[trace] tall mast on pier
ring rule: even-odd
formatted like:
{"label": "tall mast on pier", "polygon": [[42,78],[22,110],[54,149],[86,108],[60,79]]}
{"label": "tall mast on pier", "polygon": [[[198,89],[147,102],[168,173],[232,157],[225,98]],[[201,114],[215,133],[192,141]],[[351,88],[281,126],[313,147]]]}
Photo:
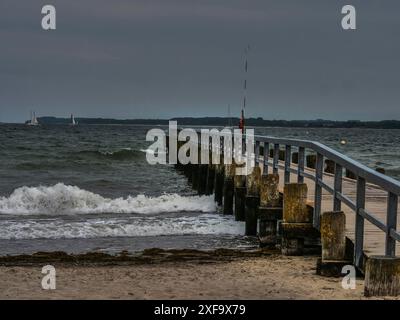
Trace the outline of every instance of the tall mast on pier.
{"label": "tall mast on pier", "polygon": [[244,133],[245,127],[245,113],[246,109],[247,89],[247,83],[248,63],[248,53],[250,49],[250,45],[248,45],[245,49],[244,56],[245,60],[244,69],[244,78],[243,97],[243,104],[241,112],[241,116],[239,126],[240,130],[241,128],[242,133]]}

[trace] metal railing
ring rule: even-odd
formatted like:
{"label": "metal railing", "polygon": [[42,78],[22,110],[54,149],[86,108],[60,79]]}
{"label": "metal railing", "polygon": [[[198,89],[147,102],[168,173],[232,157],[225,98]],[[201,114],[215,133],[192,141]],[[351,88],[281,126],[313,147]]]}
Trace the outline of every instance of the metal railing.
{"label": "metal railing", "polygon": [[[400,241],[400,233],[396,231],[397,223],[398,197],[400,193],[400,182],[394,179],[377,172],[354,160],[320,143],[306,140],[288,139],[265,136],[255,136],[255,149],[256,159],[261,159],[256,155],[260,155],[260,148],[263,147],[264,172],[268,172],[268,166],[272,167],[273,173],[278,173],[279,168],[284,170],[284,183],[290,182],[290,174],[297,174],[297,183],[303,183],[305,178],[311,179],[314,183],[315,187],[313,222],[314,226],[319,230],[322,202],[322,190],[324,189],[333,196],[332,209],[340,212],[342,203],[348,206],[355,214],[354,264],[360,268],[362,262],[364,243],[364,220],[368,221],[386,234],[385,245],[385,255],[393,257],[396,253],[396,241]],[[366,199],[366,186],[367,182],[378,186],[388,193],[386,224],[365,209]],[[342,192],[343,169],[351,171],[356,176],[356,201],[352,200]],[[333,188],[324,182],[324,162],[327,158],[334,163],[334,183]],[[316,153],[315,170],[306,172],[305,165],[306,149]],[[298,151],[297,169],[292,167],[292,150],[294,146]],[[285,148],[284,166],[279,161],[279,153],[281,146]],[[271,158],[269,153],[271,144],[273,146]]]}
{"label": "metal railing", "polygon": [[[364,224],[366,220],[385,233],[385,255],[391,257],[396,256],[396,241],[400,241],[400,233],[396,231],[397,223],[398,200],[400,193],[400,182],[376,171],[325,145],[318,142],[307,140],[282,138],[254,135],[256,164],[263,160],[263,171],[267,172],[270,165],[273,173],[279,173],[279,169],[284,169],[284,183],[290,182],[291,173],[297,175],[297,183],[304,183],[305,178],[314,181],[315,192],[314,197],[313,224],[315,228],[319,229],[322,206],[322,193],[323,189],[333,196],[332,211],[340,211],[343,203],[355,213],[354,264],[358,267],[362,267],[364,243]],[[379,187],[387,193],[387,202],[386,223],[380,220],[365,208],[366,204],[366,183],[370,183]],[[356,187],[356,197],[355,202],[342,192],[342,186],[344,169],[353,173]],[[324,182],[324,160],[332,160],[334,167],[334,179],[333,188]],[[306,151],[316,153],[315,170],[305,170],[306,164]],[[292,168],[292,156],[293,148],[297,148],[298,152],[297,168]],[[280,164],[279,153],[283,146],[285,151],[284,165]],[[219,147],[223,152],[224,148],[222,142]],[[263,154],[259,154],[262,146]],[[269,153],[272,148],[272,158]],[[247,140],[243,134],[243,141]],[[241,152],[245,152],[244,146]]]}

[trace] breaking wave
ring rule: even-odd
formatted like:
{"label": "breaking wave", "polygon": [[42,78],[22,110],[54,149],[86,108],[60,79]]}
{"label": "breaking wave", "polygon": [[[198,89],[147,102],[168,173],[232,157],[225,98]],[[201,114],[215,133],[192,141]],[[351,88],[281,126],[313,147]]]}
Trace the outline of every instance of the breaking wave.
{"label": "breaking wave", "polygon": [[21,215],[54,215],[77,214],[106,213],[131,213],[146,214],[170,212],[200,212],[204,213],[215,212],[216,208],[215,204],[211,196],[192,196],[186,197],[176,194],[167,194],[156,197],[151,197],[143,195],[134,196],[113,199],[105,198],[99,195],[76,187],[59,183],[53,186],[23,187],[17,189],[8,197],[0,197],[0,214]]}
{"label": "breaking wave", "polygon": [[134,237],[155,236],[178,235],[239,235],[243,234],[244,224],[234,221],[233,217],[225,216],[214,214],[200,214],[202,215],[190,217],[172,217],[160,219],[159,217],[140,217],[125,219],[109,219],[105,220],[96,218],[85,221],[72,221],[68,222],[58,219],[53,220],[45,219],[45,221],[30,219],[19,221],[0,221],[0,227],[1,228],[0,239],[64,239],[112,237]]}

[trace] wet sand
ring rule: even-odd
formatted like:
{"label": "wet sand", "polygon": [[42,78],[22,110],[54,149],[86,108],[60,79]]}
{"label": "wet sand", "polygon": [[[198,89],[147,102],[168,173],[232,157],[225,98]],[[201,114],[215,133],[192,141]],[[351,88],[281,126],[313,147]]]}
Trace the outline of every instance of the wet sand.
{"label": "wet sand", "polygon": [[341,286],[341,278],[327,278],[316,275],[316,257],[287,257],[273,254],[261,256],[241,258],[237,259],[170,261],[121,265],[93,265],[55,264],[57,275],[56,290],[47,291],[41,288],[41,266],[37,264],[22,266],[0,266],[0,299],[7,299],[363,299],[363,280],[358,278],[356,290],[344,290]]}

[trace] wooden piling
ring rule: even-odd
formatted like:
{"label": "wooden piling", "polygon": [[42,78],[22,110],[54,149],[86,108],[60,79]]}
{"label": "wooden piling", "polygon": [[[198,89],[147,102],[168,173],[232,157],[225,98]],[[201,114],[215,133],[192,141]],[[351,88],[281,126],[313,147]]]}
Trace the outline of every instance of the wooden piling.
{"label": "wooden piling", "polygon": [[260,199],[259,196],[248,195],[246,196],[245,209],[245,235],[248,236],[256,236],[257,234],[257,225],[258,211],[259,203]]}
{"label": "wooden piling", "polygon": [[245,221],[245,199],[247,190],[246,187],[246,176],[244,175],[236,175],[235,173],[234,182],[234,208],[235,220],[238,221]]}
{"label": "wooden piling", "polygon": [[259,166],[255,166],[252,171],[251,174],[247,175],[246,180],[247,191],[247,195],[251,196],[255,196],[259,197],[260,196],[261,176],[261,169]]}
{"label": "wooden piling", "polygon": [[345,236],[345,222],[346,218],[343,211],[334,211],[330,212],[324,212],[321,217],[321,233],[322,255],[322,260],[343,260],[345,256],[345,249],[346,245]]}
{"label": "wooden piling", "polygon": [[318,259],[317,264],[317,274],[319,275],[331,277],[337,277],[342,276],[342,270],[344,266],[353,264],[346,256],[346,248],[345,225],[346,218],[343,211],[331,211],[329,212],[324,212],[321,217],[321,224],[320,228],[321,234],[322,254],[321,259]]}
{"label": "wooden piling", "polygon": [[191,163],[190,163],[188,164],[187,164],[185,173],[188,179],[188,181],[191,185],[192,184],[193,172],[195,166],[197,166]]}
{"label": "wooden piling", "polygon": [[307,184],[303,183],[290,183],[284,185],[283,204],[283,223],[281,224],[282,230],[282,241],[281,246],[282,254],[287,255],[302,255],[304,250],[304,240],[307,236],[307,234],[312,232],[313,228],[312,223],[312,218],[307,207],[307,193],[308,191]]}
{"label": "wooden piling", "polygon": [[217,204],[218,206],[222,206],[223,200],[223,196],[224,176],[224,166],[221,162],[221,164],[217,164],[215,167],[215,172],[214,191],[214,200]]}
{"label": "wooden piling", "polygon": [[303,183],[290,183],[284,185],[283,202],[283,218],[284,222],[289,223],[311,223],[312,221],[307,208],[307,197],[308,189],[307,184]]}
{"label": "wooden piling", "polygon": [[279,186],[279,174],[268,174],[260,177],[260,207],[276,207],[280,206],[280,196],[278,188]]}
{"label": "wooden piling", "polygon": [[335,162],[329,159],[328,159],[326,160],[325,161],[325,167],[324,171],[327,173],[334,174],[335,172]]}
{"label": "wooden piling", "polygon": [[400,257],[374,256],[369,256],[366,262],[365,278],[364,291],[364,295],[368,297],[373,296],[400,296]]}
{"label": "wooden piling", "polygon": [[223,187],[223,214],[228,215],[234,214],[233,213],[233,207],[234,185],[234,180],[235,166],[232,164],[228,164],[226,165],[225,166],[225,171]]}
{"label": "wooden piling", "polygon": [[210,195],[213,194],[214,189],[215,173],[216,172],[215,165],[211,164],[210,163],[207,167],[207,168],[206,187],[205,192],[206,195]]}
{"label": "wooden piling", "polygon": [[260,202],[260,197],[261,175],[261,169],[259,166],[255,166],[250,174],[246,176],[246,181],[247,191],[245,203],[245,225],[246,232],[244,233],[248,236],[257,236],[258,209]]}
{"label": "wooden piling", "polygon": [[203,195],[206,194],[207,177],[207,173],[208,165],[206,164],[200,164],[198,167],[199,172],[198,173],[198,186],[197,190],[199,195]]}
{"label": "wooden piling", "polygon": [[306,156],[306,166],[309,168],[315,169],[316,167],[316,155],[314,154],[310,154]]}
{"label": "wooden piling", "polygon": [[345,171],[345,176],[348,178],[353,179],[357,179],[357,176],[351,171],[347,169]]}
{"label": "wooden piling", "polygon": [[299,154],[298,152],[293,152],[292,155],[292,161],[294,164],[298,164]]}
{"label": "wooden piling", "polygon": [[260,206],[258,210],[259,222],[259,238],[261,247],[270,246],[275,246],[278,240],[277,233],[277,222],[282,219],[282,213],[283,211],[280,196],[278,189],[279,183],[279,174],[268,174],[261,177],[260,196]]}
{"label": "wooden piling", "polygon": [[[279,150],[278,159],[282,161],[285,159],[285,150]],[[269,153],[269,155],[272,159],[273,157],[274,150],[272,148]]]}
{"label": "wooden piling", "polygon": [[197,191],[199,186],[199,164],[193,164],[192,169],[192,188]]}

